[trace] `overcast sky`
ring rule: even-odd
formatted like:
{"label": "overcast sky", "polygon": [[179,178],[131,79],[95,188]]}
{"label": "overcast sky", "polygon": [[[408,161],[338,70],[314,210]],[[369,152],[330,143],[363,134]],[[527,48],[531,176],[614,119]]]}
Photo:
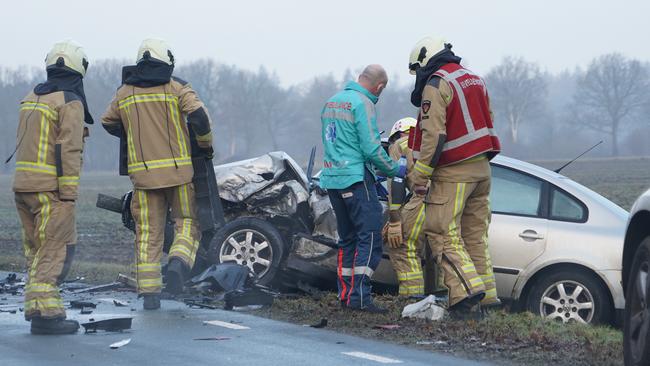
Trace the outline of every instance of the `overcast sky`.
{"label": "overcast sky", "polygon": [[340,77],[346,68],[357,69],[368,63],[382,63],[392,76],[397,74],[403,82],[410,81],[407,66],[409,53],[415,42],[427,35],[442,35],[452,43],[457,54],[465,59],[470,68],[479,73],[485,73],[507,55],[522,56],[551,72],[587,65],[595,56],[614,51],[650,62],[650,1],[552,0],[470,0],[453,2],[408,0],[367,1],[363,0],[296,1],[292,0],[202,1],[133,0],[81,1],[22,0],[3,2],[0,30],[2,48],[0,65],[15,67],[21,65],[40,66],[51,44],[61,39],[72,38],[84,45],[91,61],[104,58],[134,58],[142,38],[155,36],[167,39],[173,48],[178,64],[207,57],[255,71],[261,64],[276,72],[284,84],[296,83],[331,72]]}

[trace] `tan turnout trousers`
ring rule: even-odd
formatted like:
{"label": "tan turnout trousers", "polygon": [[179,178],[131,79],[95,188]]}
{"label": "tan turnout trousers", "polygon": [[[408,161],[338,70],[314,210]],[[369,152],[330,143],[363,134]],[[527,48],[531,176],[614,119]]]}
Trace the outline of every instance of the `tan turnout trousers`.
{"label": "tan turnout trousers", "polygon": [[400,208],[400,212],[405,241],[403,245],[397,248],[393,248],[389,246],[389,256],[399,282],[399,295],[409,296],[424,295],[424,283],[421,259],[418,254],[426,241],[424,235],[422,234],[425,220],[425,207],[423,197],[413,196],[409,201]]}
{"label": "tan turnout trousers", "polygon": [[75,215],[75,203],[71,201],[60,201],[58,191],[34,193],[15,193],[15,202],[23,230],[23,245],[27,261],[28,273],[28,278],[25,290],[25,318],[29,320],[35,317],[52,318],[65,318],[66,314],[59,292],[58,285],[65,277],[70,268],[76,240]]}
{"label": "tan turnout trousers", "polygon": [[449,289],[449,307],[454,305],[470,295],[485,291],[485,296],[481,303],[485,305],[497,302],[495,280],[488,248],[488,230],[491,217],[489,199],[491,180],[488,158],[481,158],[449,166],[437,168],[434,173],[429,192],[425,200],[426,208],[426,222],[424,232],[443,274],[445,286]]}
{"label": "tan turnout trousers", "polygon": [[145,190],[141,189],[134,189],[131,210],[136,226],[136,239],[135,243],[137,272],[138,294],[160,293],[162,288],[161,268],[160,264],[164,240],[164,233],[168,211],[171,207],[171,218],[174,223],[174,239],[168,255],[179,259],[191,269],[193,267],[201,235],[196,218],[194,187],[192,183],[182,185],[165,188]]}

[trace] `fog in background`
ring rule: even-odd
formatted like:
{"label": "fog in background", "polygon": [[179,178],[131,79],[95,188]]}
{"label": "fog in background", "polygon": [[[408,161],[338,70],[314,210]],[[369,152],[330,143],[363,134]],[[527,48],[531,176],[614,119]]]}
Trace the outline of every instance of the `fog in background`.
{"label": "fog in background", "polygon": [[[368,63],[382,63],[392,78],[378,105],[379,128],[388,130],[395,120],[418,113],[409,101],[413,80],[407,70],[408,54],[414,43],[427,34],[446,36],[466,66],[485,77],[495,113],[495,121],[506,154],[528,160],[561,159],[573,156],[602,139],[605,143],[589,156],[650,155],[650,48],[645,47],[650,28],[644,17],[650,12],[648,1],[569,1],[524,2],[518,1],[468,1],[460,4],[426,1],[343,1],[313,2],[280,0],[271,2],[135,1],[88,2],[43,0],[5,4],[0,28],[3,49],[0,70],[0,155],[4,159],[13,151],[19,101],[37,83],[45,79],[42,62],[53,42],[70,37],[85,45],[91,64],[85,83],[90,109],[96,121],[85,151],[85,170],[117,170],[117,142],[99,126],[101,115],[119,84],[122,66],[133,62],[141,39],[151,36],[166,38],[173,47],[178,64],[174,74],[190,82],[207,105],[212,117],[218,161],[230,161],[254,156],[273,150],[284,150],[303,163],[311,146],[320,144],[319,113],[325,100]],[[0,166],[0,172],[11,172],[12,164]]]}

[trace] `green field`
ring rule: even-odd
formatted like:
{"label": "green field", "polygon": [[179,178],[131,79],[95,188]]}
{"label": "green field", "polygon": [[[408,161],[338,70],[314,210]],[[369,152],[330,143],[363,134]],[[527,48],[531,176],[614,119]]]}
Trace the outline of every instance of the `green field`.
{"label": "green field", "polygon": [[[80,196],[77,207],[78,246],[76,259],[80,261],[122,265],[128,265],[132,262],[133,250],[133,234],[122,226],[120,215],[96,208],[95,205],[97,194],[102,193],[119,197],[131,188],[128,178],[106,173],[84,173],[80,185]],[[634,201],[650,184],[650,158],[626,159],[586,160],[572,164],[562,173],[608,198],[628,210]],[[12,176],[0,175],[0,240],[0,248],[5,259],[0,264],[8,262],[7,258],[19,258],[23,255],[20,243],[20,228],[13,201],[13,194],[11,190]],[[537,164],[553,169],[564,164],[560,161],[544,161]]]}

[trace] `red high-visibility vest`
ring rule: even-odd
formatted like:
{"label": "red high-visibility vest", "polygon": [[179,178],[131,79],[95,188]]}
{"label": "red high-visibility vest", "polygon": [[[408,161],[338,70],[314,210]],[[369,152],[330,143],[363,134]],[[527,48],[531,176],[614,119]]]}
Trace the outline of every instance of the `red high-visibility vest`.
{"label": "red high-visibility vest", "polygon": [[[433,76],[437,76],[448,82],[453,91],[453,97],[446,109],[446,127],[447,139],[443,147],[443,151],[436,166],[450,165],[486,153],[490,159],[501,151],[500,143],[493,126],[493,122],[490,114],[487,90],[484,81],[478,76],[456,63],[450,63],[441,67]],[[421,140],[420,117],[415,129],[415,133],[409,144],[411,148],[419,153]]]}

